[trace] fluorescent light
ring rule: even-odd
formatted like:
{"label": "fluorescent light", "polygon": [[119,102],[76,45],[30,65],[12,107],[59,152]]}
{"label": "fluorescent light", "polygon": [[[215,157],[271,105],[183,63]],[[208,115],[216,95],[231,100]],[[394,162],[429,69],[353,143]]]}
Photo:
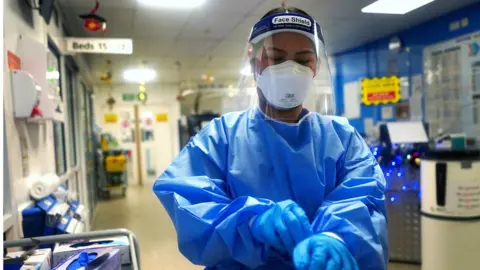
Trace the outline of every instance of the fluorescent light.
{"label": "fluorescent light", "polygon": [[149,6],[159,7],[163,8],[184,9],[193,8],[197,7],[201,5],[206,1],[204,0],[138,0],[140,3]]}
{"label": "fluorescent light", "polygon": [[435,0],[377,0],[377,1],[365,7],[361,11],[364,13],[372,13],[393,14],[400,14],[402,15],[434,1]]}
{"label": "fluorescent light", "polygon": [[253,75],[250,64],[248,64],[240,71],[241,75],[248,76],[249,76]]}
{"label": "fluorescent light", "polygon": [[144,68],[137,68],[135,69],[129,69],[124,71],[123,76],[126,81],[133,82],[141,84],[147,83],[153,81],[156,77],[156,71],[152,69]]}

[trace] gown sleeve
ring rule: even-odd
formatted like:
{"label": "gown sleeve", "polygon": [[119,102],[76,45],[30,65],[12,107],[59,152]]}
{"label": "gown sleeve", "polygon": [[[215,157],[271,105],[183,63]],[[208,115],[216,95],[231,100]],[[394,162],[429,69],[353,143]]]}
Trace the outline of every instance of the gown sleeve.
{"label": "gown sleeve", "polygon": [[248,196],[243,196],[233,199],[229,194],[225,179],[227,169],[228,143],[222,118],[214,120],[191,140],[167,169],[155,182],[153,190],[167,211],[176,229],[179,248],[182,254],[195,264],[207,266],[212,266],[234,262],[243,264],[253,269],[266,262],[264,246],[254,241],[249,228],[249,221],[252,217],[264,212],[274,204],[270,201],[265,199],[259,199]]}
{"label": "gown sleeve", "polygon": [[341,132],[337,131],[345,149],[343,156],[337,162],[337,183],[336,188],[326,195],[326,199],[315,215],[313,226],[315,233],[331,233],[341,238],[357,261],[359,268],[363,270],[372,269],[387,269],[388,257],[388,237],[385,198],[385,179],[381,169],[365,142],[352,126],[343,127]]}

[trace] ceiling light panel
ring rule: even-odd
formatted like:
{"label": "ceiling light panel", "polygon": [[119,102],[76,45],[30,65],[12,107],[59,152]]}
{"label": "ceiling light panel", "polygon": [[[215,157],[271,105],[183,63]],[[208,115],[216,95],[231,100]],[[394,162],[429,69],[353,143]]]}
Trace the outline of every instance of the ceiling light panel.
{"label": "ceiling light panel", "polygon": [[144,68],[134,68],[132,69],[128,69],[124,71],[123,76],[125,80],[129,82],[138,83],[142,84],[152,82],[156,77],[156,71],[152,69]]}
{"label": "ceiling light panel", "polygon": [[365,7],[361,11],[364,13],[370,13],[391,14],[397,14],[402,15],[434,1],[435,0],[379,0]]}
{"label": "ceiling light panel", "polygon": [[161,8],[182,9],[190,9],[195,8],[204,4],[205,0],[138,0],[139,3],[146,6],[157,7]]}

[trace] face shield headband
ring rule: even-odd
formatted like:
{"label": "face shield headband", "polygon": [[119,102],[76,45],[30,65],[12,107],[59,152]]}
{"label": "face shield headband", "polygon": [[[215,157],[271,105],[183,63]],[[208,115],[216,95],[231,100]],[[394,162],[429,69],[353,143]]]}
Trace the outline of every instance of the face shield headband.
{"label": "face shield headband", "polygon": [[311,39],[315,45],[319,39],[323,46],[324,40],[320,26],[314,19],[300,14],[292,13],[283,13],[269,16],[261,20],[254,25],[249,36],[249,41],[251,44],[255,44],[269,36],[279,32],[296,32],[305,35]]}

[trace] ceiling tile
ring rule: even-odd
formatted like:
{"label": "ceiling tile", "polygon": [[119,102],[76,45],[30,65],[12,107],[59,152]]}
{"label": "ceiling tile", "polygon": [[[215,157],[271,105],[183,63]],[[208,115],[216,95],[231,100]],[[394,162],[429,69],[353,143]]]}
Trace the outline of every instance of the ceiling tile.
{"label": "ceiling tile", "polygon": [[244,42],[246,43],[251,30],[254,24],[260,19],[259,16],[248,16],[239,24],[234,28],[226,38],[227,40],[232,41],[237,41]]}
{"label": "ceiling tile", "polygon": [[243,42],[242,42],[223,41],[211,51],[210,55],[211,55],[215,57],[229,57],[240,58],[245,54],[246,54],[247,43]]}
{"label": "ceiling tile", "polygon": [[173,12],[169,12],[164,10],[148,9],[140,9],[134,14],[133,25],[133,37],[158,37],[171,38],[177,36],[186,23],[190,13],[183,12],[179,13]]}
{"label": "ceiling tile", "polygon": [[242,59],[241,58],[223,57],[213,57],[206,65],[207,68],[212,68],[221,67],[224,69],[234,69],[238,71],[240,71],[242,67],[241,66]]}
{"label": "ceiling tile", "polygon": [[[116,8],[124,8],[133,9],[135,5],[136,0],[101,0],[100,3],[100,11],[101,11],[105,8],[115,7]],[[67,3],[71,5],[73,7],[79,7],[87,9],[87,11],[91,10],[95,5],[95,1],[77,0],[60,0],[60,5]]]}
{"label": "ceiling tile", "polygon": [[207,0],[205,4],[198,8],[197,8],[196,12],[203,13],[212,14],[214,18],[216,14],[232,14],[236,15],[247,16],[250,12],[254,11],[257,6],[263,1],[261,0]]}
{"label": "ceiling tile", "polygon": [[167,52],[167,56],[177,58],[175,57],[196,56],[202,56],[216,44],[216,42],[203,40],[204,39],[189,39],[183,38],[177,40],[174,44]]}
{"label": "ceiling tile", "polygon": [[135,39],[133,46],[133,56],[139,57],[152,58],[159,58],[163,57],[166,53],[170,51],[173,45],[173,40],[157,41],[150,39]]}
{"label": "ceiling tile", "polygon": [[322,23],[329,20],[336,19],[355,19],[362,15],[361,9],[371,3],[375,2],[375,0],[358,0],[354,1],[348,0],[324,0],[320,1],[317,1],[311,4],[307,12],[312,16],[318,21]]}
{"label": "ceiling tile", "polygon": [[[282,2],[286,2],[286,6],[289,7],[295,7],[304,10],[308,12],[309,7],[315,2],[320,2],[320,1],[310,0],[291,0],[287,1],[279,0],[264,0],[252,13],[252,15],[256,15],[260,17],[264,16],[266,13],[275,8],[277,8],[281,7]],[[322,3],[324,0],[321,1]]]}
{"label": "ceiling tile", "polygon": [[185,26],[180,35],[180,37],[185,38],[190,38],[221,39],[228,35],[242,20],[243,22],[243,16],[235,15],[229,15],[220,14],[216,16],[211,16],[211,14],[205,13],[198,13],[191,16]]}

